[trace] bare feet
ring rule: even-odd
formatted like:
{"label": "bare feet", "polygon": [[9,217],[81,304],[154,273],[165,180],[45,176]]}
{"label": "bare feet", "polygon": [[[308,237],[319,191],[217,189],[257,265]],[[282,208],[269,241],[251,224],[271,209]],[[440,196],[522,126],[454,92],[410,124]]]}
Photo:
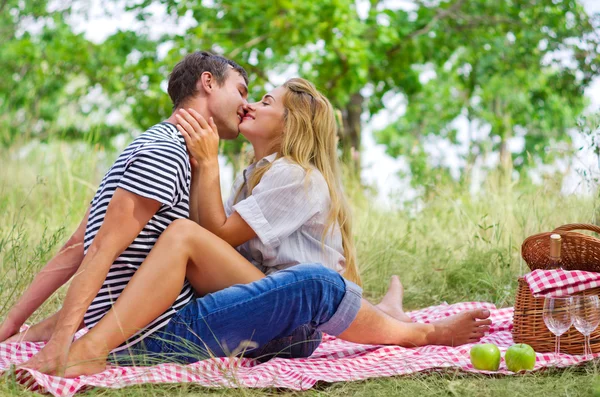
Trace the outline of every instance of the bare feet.
{"label": "bare feet", "polygon": [[432,323],[434,327],[434,331],[430,336],[429,344],[453,346],[457,346],[469,343],[475,343],[479,341],[489,329],[492,322],[489,318],[490,312],[484,309],[475,309],[460,313],[442,320]]}
{"label": "bare feet", "polygon": [[68,357],[67,365],[64,376],[67,378],[73,378],[84,375],[93,375],[102,372],[106,369],[108,353],[99,350],[95,347],[86,343],[85,340],[80,339],[74,342],[71,346]]}
{"label": "bare feet", "polygon": [[391,278],[388,290],[386,294],[381,301],[376,307],[387,314],[396,319],[403,322],[412,322],[411,318],[403,312],[403,294],[404,292],[403,287],[398,276],[394,275]]}
{"label": "bare feet", "polygon": [[28,342],[35,342],[48,341],[51,337],[54,330],[55,322],[54,315],[36,324],[21,332],[14,335],[2,343]]}

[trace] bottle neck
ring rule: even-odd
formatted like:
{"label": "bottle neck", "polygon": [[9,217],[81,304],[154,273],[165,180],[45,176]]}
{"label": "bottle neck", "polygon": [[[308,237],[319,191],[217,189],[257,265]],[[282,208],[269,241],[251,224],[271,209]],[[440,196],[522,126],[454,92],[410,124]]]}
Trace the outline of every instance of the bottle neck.
{"label": "bottle neck", "polygon": [[548,269],[557,269],[562,268],[560,256],[561,256],[561,238],[559,234],[555,234],[551,236],[550,243],[550,247],[549,264]]}

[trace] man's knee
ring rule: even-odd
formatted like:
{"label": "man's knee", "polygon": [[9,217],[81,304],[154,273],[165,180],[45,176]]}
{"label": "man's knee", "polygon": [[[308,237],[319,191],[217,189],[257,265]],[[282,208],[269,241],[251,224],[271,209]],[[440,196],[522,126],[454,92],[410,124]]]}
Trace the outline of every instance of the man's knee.
{"label": "man's knee", "polygon": [[185,218],[181,218],[173,221],[167,228],[164,233],[175,234],[180,234],[189,232],[194,226],[199,226],[194,222]]}
{"label": "man's knee", "polygon": [[163,233],[161,237],[171,239],[175,241],[184,242],[189,238],[205,230],[200,226],[194,222],[188,219],[182,218],[181,219],[177,219],[172,222]]}

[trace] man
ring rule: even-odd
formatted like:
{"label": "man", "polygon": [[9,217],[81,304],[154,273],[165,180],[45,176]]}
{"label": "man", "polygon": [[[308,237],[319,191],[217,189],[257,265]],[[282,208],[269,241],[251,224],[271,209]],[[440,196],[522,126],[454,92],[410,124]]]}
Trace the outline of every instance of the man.
{"label": "man", "polygon": [[[238,126],[244,114],[243,107],[247,103],[248,79],[245,70],[233,61],[205,52],[196,52],[185,57],[174,69],[169,79],[168,90],[175,111],[169,119],[150,128],[127,147],[104,177],[90,206],[75,232],[56,256],[47,263],[9,313],[0,327],[0,341],[4,341],[16,333],[33,312],[60,287],[74,276],[61,309],[52,316],[12,339],[39,341],[48,340],[46,346],[27,363],[27,367],[50,373],[61,373],[75,332],[84,326],[93,327],[106,313],[117,299],[162,232],[176,219],[189,217],[189,200],[191,173],[190,162],[183,137],[175,126],[175,112],[180,108],[192,108],[207,118],[213,117],[222,139],[235,139],[238,134]],[[192,287],[186,282],[173,306],[125,344],[123,348],[133,344],[167,323],[172,315],[194,297]]]}

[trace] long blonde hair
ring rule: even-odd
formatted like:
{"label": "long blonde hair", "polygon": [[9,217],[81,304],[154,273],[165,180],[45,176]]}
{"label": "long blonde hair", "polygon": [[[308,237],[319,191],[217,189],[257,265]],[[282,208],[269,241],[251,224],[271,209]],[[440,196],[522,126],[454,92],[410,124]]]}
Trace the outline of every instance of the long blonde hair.
{"label": "long blonde hair", "polygon": [[[272,149],[271,153],[277,153],[277,158],[286,158],[298,164],[309,173],[313,166],[320,171],[328,185],[330,196],[331,206],[324,233],[322,237],[323,241],[329,230],[333,231],[336,221],[340,228],[346,265],[344,277],[358,285],[362,284],[357,264],[354,244],[352,235],[351,214],[350,209],[342,189],[341,175],[337,155],[337,126],[334,110],[328,99],[317,90],[313,84],[306,80],[299,78],[293,78],[282,84],[286,91],[283,97],[283,104],[285,108],[284,119],[284,132],[279,140]],[[271,168],[272,162],[256,168],[247,182],[247,192],[252,192],[263,176]]]}

